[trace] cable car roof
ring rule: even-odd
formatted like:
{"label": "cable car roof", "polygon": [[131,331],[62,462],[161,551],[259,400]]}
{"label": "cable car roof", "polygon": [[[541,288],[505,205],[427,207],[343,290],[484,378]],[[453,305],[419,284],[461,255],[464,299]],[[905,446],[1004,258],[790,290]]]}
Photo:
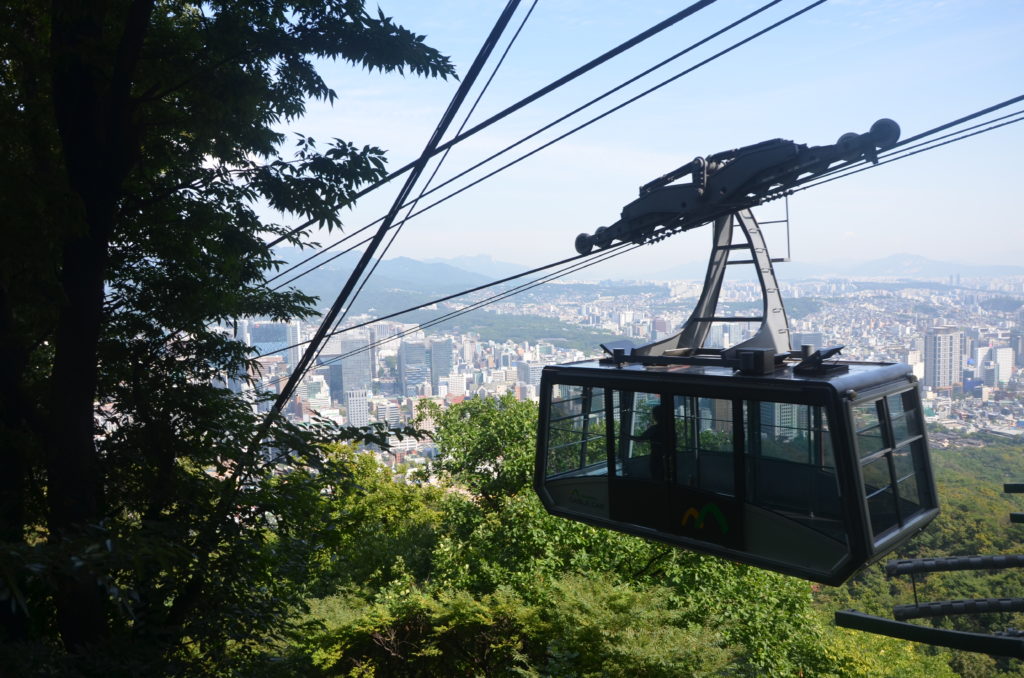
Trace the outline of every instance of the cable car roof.
{"label": "cable car roof", "polygon": [[727,366],[681,365],[648,366],[637,364],[611,364],[604,360],[591,359],[582,361],[545,367],[546,370],[558,370],[560,374],[595,378],[599,380],[648,380],[654,383],[675,384],[700,383],[771,387],[775,389],[784,389],[826,385],[841,395],[854,395],[887,383],[916,380],[909,365],[897,362],[866,362],[844,361],[838,364],[848,367],[846,371],[803,374],[794,373],[795,364],[783,363],[772,374],[763,375],[743,373]]}

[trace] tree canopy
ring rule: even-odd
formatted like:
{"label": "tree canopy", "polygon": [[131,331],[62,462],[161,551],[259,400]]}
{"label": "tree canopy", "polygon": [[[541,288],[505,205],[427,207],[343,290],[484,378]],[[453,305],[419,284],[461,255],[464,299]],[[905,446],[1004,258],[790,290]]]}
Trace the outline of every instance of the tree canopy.
{"label": "tree canopy", "polygon": [[[256,367],[246,347],[212,327],[241,317],[300,318],[313,314],[313,299],[293,290],[272,291],[263,283],[276,264],[267,240],[303,243],[284,221],[294,219],[339,228],[339,212],[361,187],[385,175],[382,149],[338,139],[323,144],[303,135],[288,137],[281,127],[298,119],[310,99],[340,100],[316,69],[321,60],[342,60],[371,70],[450,78],[453,65],[420,37],[359,0],[331,3],[314,0],[197,3],[173,0],[17,1],[5,4],[0,39],[0,108],[5,246],[0,252],[0,443],[4,471],[0,476],[0,635],[25,672],[102,673],[109,663],[147,676],[170,670],[195,675],[243,656],[261,635],[280,632],[278,622],[297,598],[283,585],[300,564],[279,558],[285,543],[295,559],[309,552],[303,527],[267,533],[268,520],[285,527],[301,502],[283,501],[296,482],[269,482],[275,470],[289,465],[342,471],[321,455],[313,441],[355,433],[278,424],[263,445],[254,444],[255,403],[216,385],[232,377],[245,381]],[[260,217],[267,208],[282,215],[282,224]]]}

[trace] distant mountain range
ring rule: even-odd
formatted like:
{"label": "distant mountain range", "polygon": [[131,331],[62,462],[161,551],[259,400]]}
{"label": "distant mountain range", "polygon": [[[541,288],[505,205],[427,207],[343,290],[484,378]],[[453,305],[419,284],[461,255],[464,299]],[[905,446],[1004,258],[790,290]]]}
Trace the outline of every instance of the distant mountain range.
{"label": "distant mountain range", "polygon": [[510,276],[525,271],[527,267],[512,263],[497,261],[487,255],[477,255],[475,256],[462,256],[446,259],[434,258],[425,260],[426,263],[437,263],[444,264],[467,271],[487,276],[493,276],[493,280]]}
{"label": "distant mountain range", "polygon": [[[495,260],[485,255],[420,261],[405,256],[382,261],[374,272],[372,281],[359,296],[352,310],[356,313],[370,312],[381,315],[421,304],[442,296],[481,285],[526,270],[524,266]],[[814,264],[801,262],[777,263],[777,275],[789,282],[815,278],[878,279],[925,279],[945,281],[954,274],[965,278],[1024,275],[1024,266],[962,264],[936,261],[912,254],[897,254],[873,261]],[[330,305],[360,257],[360,252],[351,252],[320,266],[293,284],[306,293],[319,297],[321,306]],[[650,274],[647,280],[700,280],[704,276],[706,263],[692,263]],[[308,257],[314,251],[280,247],[276,254],[289,266]],[[280,284],[316,263],[330,258],[329,253],[281,277],[275,284]]]}
{"label": "distant mountain range", "polygon": [[[379,315],[410,307],[444,295],[485,284],[525,269],[516,265],[481,257],[461,257],[451,260],[420,261],[403,256],[384,260],[374,269],[372,280],[359,295],[353,307],[353,313],[373,312]],[[304,275],[292,284],[307,294],[319,297],[321,306],[327,306],[333,301],[361,256],[361,252],[353,251],[330,261],[332,254],[328,253],[300,266],[273,283],[280,284],[323,261],[327,262]],[[294,248],[278,248],[275,253],[286,262],[282,270],[309,257],[314,251]],[[445,261],[460,261],[464,266],[455,266]]]}

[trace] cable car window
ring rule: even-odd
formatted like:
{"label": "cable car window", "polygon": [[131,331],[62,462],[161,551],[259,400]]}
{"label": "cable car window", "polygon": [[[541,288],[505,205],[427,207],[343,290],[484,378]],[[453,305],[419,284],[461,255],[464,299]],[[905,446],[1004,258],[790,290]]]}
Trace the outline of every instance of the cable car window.
{"label": "cable car window", "polygon": [[894,452],[893,457],[895,476],[898,482],[905,480],[908,476],[912,476],[914,472],[914,467],[913,458],[909,447],[903,447]]}
{"label": "cable car window", "polygon": [[886,446],[882,434],[877,401],[856,405],[853,409],[854,424],[856,432],[857,446],[860,457],[866,457],[885,448]]}
{"label": "cable car window", "polygon": [[897,448],[892,454],[894,471],[897,483],[897,495],[899,499],[899,505],[900,517],[904,522],[933,503],[923,489],[928,484],[918,481],[926,477],[923,461],[922,438],[918,436]]}
{"label": "cable car window", "polygon": [[571,385],[559,385],[552,398],[549,421],[549,450],[546,475],[551,476],[572,472],[576,475],[607,475],[607,455],[604,389]]}
{"label": "cable car window", "polygon": [[706,491],[733,496],[735,492],[734,455],[733,402],[729,400],[708,398],[694,398],[696,414],[696,462],[697,482],[692,485]]}
{"label": "cable car window", "polygon": [[868,497],[868,505],[873,534],[880,535],[897,526],[898,522],[893,493],[891,487],[888,487]]}
{"label": "cable car window", "polygon": [[[861,474],[873,532],[876,538],[895,527],[904,525],[916,515],[934,506],[934,500],[922,492],[927,485],[927,471],[923,462],[923,437],[921,433],[920,414],[916,406],[913,392],[905,391],[875,401],[857,404],[853,409],[857,432],[858,447],[862,461]],[[879,425],[875,427],[871,422],[872,411],[878,416]]]}
{"label": "cable car window", "polygon": [[675,482],[680,485],[699,487],[696,438],[698,429],[696,414],[696,398],[687,396],[675,396],[673,403],[675,446],[673,458]]}
{"label": "cable car window", "polygon": [[885,488],[891,488],[891,476],[886,456],[883,455],[862,466],[862,474],[866,495],[870,496]]}
{"label": "cable car window", "polygon": [[897,488],[899,499],[900,516],[904,519],[922,510],[922,500],[919,485],[915,476],[911,475],[900,481]]}
{"label": "cable car window", "polygon": [[889,395],[886,400],[892,424],[894,440],[897,444],[921,433],[913,404],[913,401],[907,402],[912,396],[908,393]]}
{"label": "cable car window", "polygon": [[655,410],[660,406],[661,398],[658,394],[626,392],[619,392],[620,407],[615,418],[615,427],[619,437],[616,443],[616,475],[625,478],[634,478],[648,480],[656,479],[655,462],[665,456],[667,432],[657,423]]}
{"label": "cable car window", "polygon": [[761,450],[761,456],[780,459],[803,464],[813,463],[815,456],[815,445],[821,436],[811,432],[811,411],[821,409],[808,406],[785,403],[762,402],[751,404],[759,407],[760,423],[757,431],[751,430],[751,435],[757,435]]}
{"label": "cable car window", "polygon": [[747,437],[746,462],[748,470],[748,501],[761,507],[773,509],[789,518],[838,540],[845,541],[845,529],[843,524],[838,484],[827,417],[822,407],[787,403],[765,402],[749,402],[747,413]]}

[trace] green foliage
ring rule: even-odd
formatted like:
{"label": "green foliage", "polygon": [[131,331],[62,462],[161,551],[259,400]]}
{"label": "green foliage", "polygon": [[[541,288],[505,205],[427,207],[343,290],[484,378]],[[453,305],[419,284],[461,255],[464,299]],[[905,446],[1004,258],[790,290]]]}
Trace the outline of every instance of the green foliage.
{"label": "green foliage", "polygon": [[[1024,478],[1024,458],[1019,445],[989,441],[985,445],[931,450],[940,502],[941,513],[933,523],[892,557],[907,558],[953,555],[1020,553],[1020,528],[1009,523],[1008,513],[1024,510],[1024,497],[1002,494],[1002,483]],[[881,564],[863,571],[843,587],[823,590],[816,596],[821,609],[854,608],[889,618],[893,606],[914,601],[914,591],[909,577],[887,578]],[[916,592],[921,601],[995,597],[1019,597],[1024,589],[1024,574],[1018,568],[995,572],[979,571],[936,573],[917,577]],[[996,676],[1019,675],[1018,663],[962,652],[941,652],[941,657],[959,676]],[[951,619],[939,619],[934,622],[941,627],[988,633],[1021,626],[1020,615],[994,614],[978,616],[966,615]],[[847,647],[858,645],[868,649],[880,640],[858,632],[853,640],[840,641]],[[866,667],[878,666],[868,654],[857,661]],[[888,657],[899,656],[890,651]]]}
{"label": "green foliage", "polygon": [[431,466],[431,471],[449,478],[487,501],[494,501],[497,497],[513,495],[529,485],[532,475],[537,413],[536,406],[529,401],[519,402],[510,394],[499,399],[485,398],[473,398],[444,410],[431,401],[425,401],[420,416],[429,418],[435,422],[438,431],[433,436],[441,453],[439,460]]}
{"label": "green foliage", "polygon": [[0,253],[0,457],[0,642],[0,673],[16,675],[219,675],[252,673],[267,660],[267,645],[294,631],[310,579],[307,569],[324,548],[340,546],[332,526],[343,521],[326,498],[350,490],[353,462],[319,446],[326,440],[382,440],[378,431],[358,432],[319,422],[304,428],[279,421],[262,440],[253,440],[260,421],[251,399],[217,386],[232,378],[245,382],[258,367],[247,347],[215,328],[240,317],[298,318],[313,315],[312,299],[294,290],[271,291],[264,281],[277,264],[267,242],[278,237],[301,247],[304,238],[287,226],[262,220],[257,213],[267,205],[290,221],[303,220],[329,228],[340,227],[339,212],[361,187],[384,176],[383,151],[336,138],[324,144],[300,134],[290,140],[278,126],[298,119],[310,99],[333,101],[338,96],[314,69],[318,59],[341,59],[375,71],[453,76],[452,64],[419,37],[378,12],[367,12],[362,1],[221,2],[56,0],[6,3],[0,38],[0,108],[5,246]]}
{"label": "green foliage", "polygon": [[408,583],[391,586],[357,616],[345,602],[336,600],[325,632],[311,641],[306,649],[324,675],[378,675],[401,676],[456,675],[521,676],[720,676],[733,657],[718,634],[689,623],[687,611],[674,605],[668,588],[619,585],[605,579],[577,576],[560,577],[532,596],[545,602],[534,604],[505,586],[485,595],[473,595],[464,591],[445,591],[432,595]]}
{"label": "green foliage", "polygon": [[[341,548],[355,551],[345,566],[322,577],[339,585],[332,595],[310,601],[309,621],[321,627],[284,652],[288,665],[302,675],[712,675],[771,676],[950,675],[945,658],[925,659],[908,643],[874,638],[858,643],[856,634],[831,628],[829,612],[815,609],[806,582],[548,515],[529,486],[528,475],[506,477],[516,456],[531,458],[534,408],[510,400],[470,401],[441,412],[431,407],[420,414],[435,421],[441,456],[432,467],[444,481],[442,487],[418,486],[387,487],[386,475],[364,457],[354,471],[360,491],[351,493],[336,507],[359,520],[346,528],[360,535]],[[378,564],[374,575],[345,576],[344,571],[359,571],[360,560]],[[372,536],[356,525],[365,522],[370,532],[395,510],[402,515]],[[897,673],[871,673],[891,664]],[[400,501],[376,499],[377,491]],[[505,437],[493,438],[493,430],[505,431]]]}

